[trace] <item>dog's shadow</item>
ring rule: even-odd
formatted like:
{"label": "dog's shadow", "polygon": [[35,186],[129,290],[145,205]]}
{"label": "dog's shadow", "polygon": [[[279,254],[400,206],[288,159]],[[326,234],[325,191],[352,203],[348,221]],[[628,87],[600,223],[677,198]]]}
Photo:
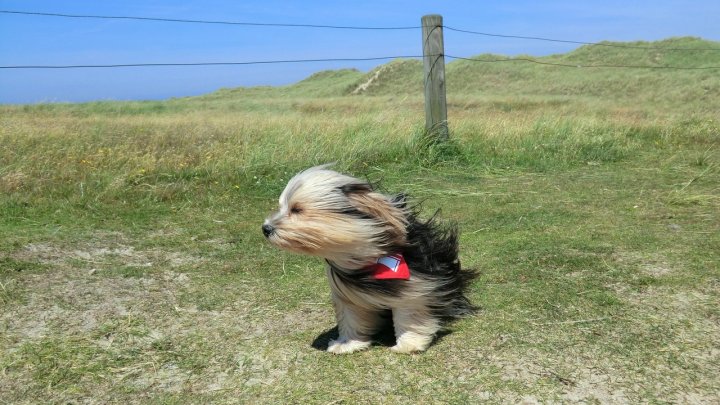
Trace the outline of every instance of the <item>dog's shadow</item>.
{"label": "dog's shadow", "polygon": [[[315,338],[311,345],[314,348],[321,351],[326,351],[331,340],[337,339],[339,335],[339,331],[337,326],[334,327],[323,332]],[[373,336],[373,346],[380,346],[391,347],[395,345],[396,341],[395,337],[391,328],[383,328],[383,330]]]}
{"label": "dog's shadow", "polygon": [[[391,324],[386,327],[384,327],[377,333],[373,337],[373,346],[393,347],[396,343],[396,338]],[[331,340],[337,339],[339,335],[339,331],[337,326],[334,327],[323,332],[315,338],[311,345],[315,349],[321,351],[326,351]],[[449,330],[440,330],[437,334],[433,341],[432,345],[436,344],[446,336],[453,332]]]}

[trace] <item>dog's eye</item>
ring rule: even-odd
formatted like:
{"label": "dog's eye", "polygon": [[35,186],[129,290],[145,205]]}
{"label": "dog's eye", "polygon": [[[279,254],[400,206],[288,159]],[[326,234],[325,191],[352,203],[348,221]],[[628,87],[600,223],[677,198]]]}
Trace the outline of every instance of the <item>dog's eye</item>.
{"label": "dog's eye", "polygon": [[294,214],[298,214],[302,212],[302,209],[296,206],[295,206],[291,208],[290,212]]}

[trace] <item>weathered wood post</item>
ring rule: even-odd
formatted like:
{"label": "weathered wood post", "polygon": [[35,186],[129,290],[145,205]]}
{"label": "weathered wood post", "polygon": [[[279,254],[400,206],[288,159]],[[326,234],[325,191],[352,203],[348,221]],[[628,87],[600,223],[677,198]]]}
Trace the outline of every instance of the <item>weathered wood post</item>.
{"label": "weathered wood post", "polygon": [[444,45],[443,36],[443,23],[441,15],[427,15],[422,17],[423,58],[424,68],[424,85],[426,128],[427,133],[442,141],[447,140],[449,136],[447,120],[447,111],[445,81]]}

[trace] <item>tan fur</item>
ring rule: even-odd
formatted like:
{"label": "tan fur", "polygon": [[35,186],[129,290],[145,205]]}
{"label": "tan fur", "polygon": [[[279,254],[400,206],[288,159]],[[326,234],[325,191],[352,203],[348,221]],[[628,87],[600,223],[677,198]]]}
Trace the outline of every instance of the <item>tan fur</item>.
{"label": "tan fur", "polygon": [[406,227],[407,223],[403,209],[400,208],[391,203],[387,197],[381,194],[373,192],[361,193],[350,195],[348,199],[359,211],[364,212],[374,217],[381,218],[386,225],[387,232],[393,236],[394,243],[398,245],[404,245],[406,242]]}
{"label": "tan fur", "polygon": [[[291,179],[279,199],[279,210],[264,222],[275,227],[275,233],[267,240],[279,247],[291,251],[323,257],[347,268],[361,268],[373,263],[378,258],[388,253],[386,240],[388,234],[392,235],[390,242],[397,244],[404,243],[405,231],[403,211],[381,194],[372,192],[356,193],[346,196],[337,190],[347,184],[360,182],[360,180],[328,170],[323,165],[303,171]],[[336,212],[351,208],[366,212],[377,219],[348,221],[347,216]]]}

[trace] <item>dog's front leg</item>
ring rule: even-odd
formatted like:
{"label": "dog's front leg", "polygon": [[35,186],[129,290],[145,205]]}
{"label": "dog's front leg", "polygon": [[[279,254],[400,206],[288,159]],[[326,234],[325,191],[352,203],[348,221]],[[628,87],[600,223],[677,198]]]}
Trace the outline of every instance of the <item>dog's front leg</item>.
{"label": "dog's front leg", "polygon": [[426,350],[431,343],[440,327],[439,322],[430,313],[426,307],[420,305],[400,308],[392,308],[394,326],[396,338],[396,345],[390,349],[397,353],[405,353],[420,352]]}
{"label": "dog's front leg", "polygon": [[377,328],[378,318],[377,312],[347,302],[334,295],[333,302],[335,309],[339,333],[339,337],[335,340],[330,341],[327,351],[336,354],[345,354],[350,353],[368,348],[371,343],[371,337]]}

